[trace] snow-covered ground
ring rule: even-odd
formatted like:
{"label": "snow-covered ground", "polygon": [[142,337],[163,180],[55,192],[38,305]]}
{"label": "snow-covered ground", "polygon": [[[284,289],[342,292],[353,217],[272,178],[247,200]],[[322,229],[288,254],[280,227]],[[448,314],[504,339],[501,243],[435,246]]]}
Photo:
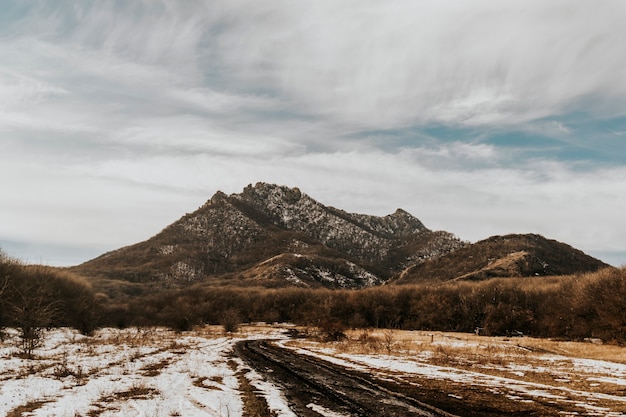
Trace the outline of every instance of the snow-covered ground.
{"label": "snow-covered ground", "polygon": [[[530,352],[517,341],[500,341],[483,338],[439,336],[434,340],[432,335],[409,333],[409,339],[399,340],[398,333],[389,337],[386,345],[383,334],[379,339],[378,350],[358,351],[365,345],[353,337],[350,342],[330,343],[286,339],[284,327],[259,326],[247,326],[234,336],[223,336],[221,328],[208,327],[185,333],[177,333],[161,328],[102,329],[90,338],[68,329],[55,329],[46,333],[43,345],[36,350],[36,359],[21,359],[17,346],[17,333],[9,329],[7,338],[0,343],[0,416],[58,416],[62,417],[121,416],[241,416],[244,405],[241,378],[245,378],[259,396],[264,398],[270,410],[280,417],[294,416],[280,390],[231,354],[234,344],[239,340],[255,338],[271,338],[286,347],[349,367],[367,371],[403,383],[418,385],[426,381],[446,381],[463,386],[479,387],[511,401],[528,402],[548,402],[563,406],[563,416],[584,415],[623,416],[626,409],[626,363],[541,352]],[[312,404],[311,409],[323,416],[335,415]],[[466,394],[451,388],[449,396],[459,398]]]}
{"label": "snow-covered ground", "polygon": [[[281,330],[259,329],[252,334],[239,334],[235,337],[224,337],[216,327],[180,334],[165,329],[156,328],[136,329],[102,329],[92,337],[83,336],[70,329],[51,330],[45,336],[44,343],[35,353],[37,357],[33,360],[21,359],[16,344],[16,332],[9,331],[9,337],[0,344],[0,416],[10,415],[51,416],[67,417],[92,416],[241,416],[243,405],[236,373],[245,367],[238,359],[229,356],[234,343],[243,338],[281,338]],[[248,372],[251,384],[265,396],[268,403],[280,415],[289,415],[285,401],[276,387],[266,383],[254,373]]]}

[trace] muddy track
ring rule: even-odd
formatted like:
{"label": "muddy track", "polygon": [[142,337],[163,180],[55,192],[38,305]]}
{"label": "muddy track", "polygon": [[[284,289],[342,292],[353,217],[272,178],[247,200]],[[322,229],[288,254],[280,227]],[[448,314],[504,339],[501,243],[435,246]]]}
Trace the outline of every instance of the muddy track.
{"label": "muddy track", "polygon": [[384,417],[404,416],[451,417],[452,415],[401,393],[400,386],[397,391],[386,382],[384,387],[373,378],[315,358],[297,354],[291,350],[278,347],[267,341],[242,341],[235,346],[235,353],[265,377],[281,387],[293,412],[299,416],[320,416],[320,407],[343,416]]}

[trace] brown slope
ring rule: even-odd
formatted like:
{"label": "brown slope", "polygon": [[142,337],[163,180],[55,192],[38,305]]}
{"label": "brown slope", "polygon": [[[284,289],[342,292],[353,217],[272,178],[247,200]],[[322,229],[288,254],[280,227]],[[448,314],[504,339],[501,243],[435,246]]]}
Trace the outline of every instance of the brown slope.
{"label": "brown slope", "polygon": [[381,285],[385,280],[354,263],[342,258],[325,256],[313,253],[304,254],[298,253],[283,253],[264,261],[234,276],[230,283],[239,283],[278,287],[294,286],[306,288],[357,289]]}
{"label": "brown slope", "polygon": [[595,271],[608,265],[564,243],[548,239],[536,234],[512,234],[503,236],[495,236],[464,247],[440,257],[408,268],[401,273],[392,282],[396,284],[434,283],[452,280],[480,280],[498,277],[517,277],[563,275]]}

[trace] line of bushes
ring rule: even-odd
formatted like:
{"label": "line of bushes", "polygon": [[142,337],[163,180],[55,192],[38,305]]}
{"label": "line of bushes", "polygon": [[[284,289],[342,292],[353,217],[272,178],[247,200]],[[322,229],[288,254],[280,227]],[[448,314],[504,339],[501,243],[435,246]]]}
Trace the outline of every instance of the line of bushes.
{"label": "line of bushes", "polygon": [[21,328],[24,337],[28,338],[28,331],[55,326],[71,326],[87,334],[100,326],[164,325],[180,330],[186,330],[198,324],[228,324],[232,327],[234,321],[249,322],[290,322],[302,325],[340,327],[373,327],[470,332],[481,327],[487,335],[503,335],[515,331],[534,336],[572,339],[599,338],[605,341],[626,344],[626,268],[609,268],[593,273],[574,276],[496,279],[480,282],[457,282],[435,285],[385,286],[360,290],[330,290],[324,289],[196,286],[174,290],[161,290],[130,297],[110,297],[95,293],[88,280],[58,269],[36,266],[24,266],[0,254],[0,328],[8,326]]}
{"label": "line of bushes", "polygon": [[619,269],[610,268],[594,273],[573,276],[508,279],[497,279],[481,282],[458,282],[439,285],[385,286],[361,290],[340,290],[289,288],[281,289],[195,286],[187,289],[157,293],[131,300],[126,303],[108,306],[108,325],[166,325],[183,330],[202,323],[219,324],[235,310],[243,322],[289,322],[305,325],[336,324],[347,327],[374,327],[471,332],[481,327],[487,335],[504,335],[515,331],[534,336],[572,339],[599,338],[608,342],[626,343],[626,268]]}

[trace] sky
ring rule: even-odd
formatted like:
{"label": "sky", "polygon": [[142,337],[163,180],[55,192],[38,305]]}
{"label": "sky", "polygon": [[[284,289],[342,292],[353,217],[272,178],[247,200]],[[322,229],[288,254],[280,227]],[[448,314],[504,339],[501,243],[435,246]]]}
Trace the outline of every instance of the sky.
{"label": "sky", "polygon": [[624,52],[626,1],[530,0],[420,1],[320,0],[314,2],[235,0],[186,1],[166,0],[71,1],[3,0],[0,12],[0,247],[4,253],[30,263],[73,266],[108,251],[147,239],[188,212],[192,212],[219,190],[231,194],[259,181],[297,187],[321,203],[357,213],[385,215],[403,207],[432,230],[446,230],[472,243],[496,234],[535,233],[564,242],[617,267],[626,264],[626,56]]}

